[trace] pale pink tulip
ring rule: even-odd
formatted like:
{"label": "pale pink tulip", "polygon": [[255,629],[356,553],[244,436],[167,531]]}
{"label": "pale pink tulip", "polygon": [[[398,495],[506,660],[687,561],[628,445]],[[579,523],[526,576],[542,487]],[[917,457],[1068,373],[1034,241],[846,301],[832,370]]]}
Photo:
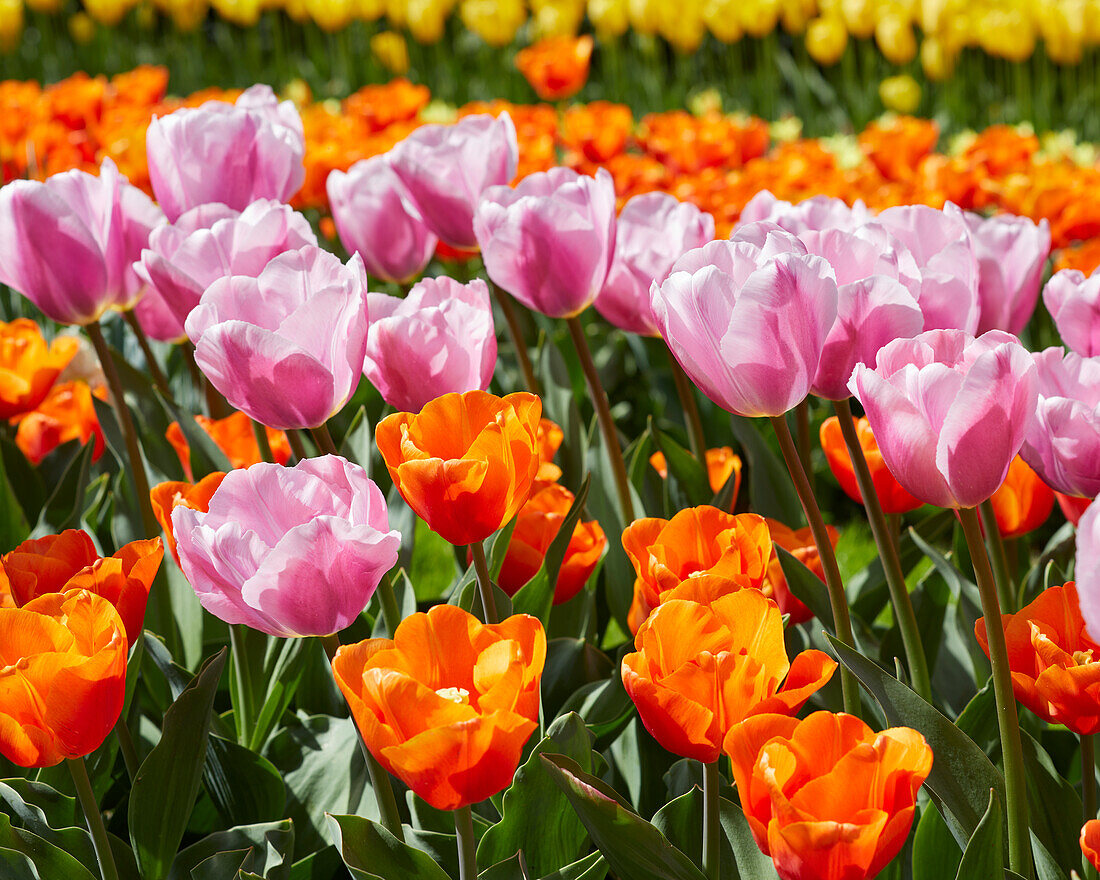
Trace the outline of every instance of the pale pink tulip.
{"label": "pale pink tulip", "polygon": [[1053,274],[1043,291],[1043,300],[1055,323],[1061,338],[1070,349],[1084,357],[1100,356],[1100,272],[1095,272],[1088,277],[1078,270],[1066,269]]}
{"label": "pale pink tulip", "polygon": [[1075,578],[1081,612],[1089,635],[1096,642],[1100,637],[1100,505],[1092,504],[1085,511],[1078,524],[1076,536]]}
{"label": "pale pink tulip", "polygon": [[1048,220],[1042,219],[1038,225],[1025,217],[1010,215],[997,215],[987,218],[968,211],[964,216],[970,230],[974,251],[979,262],[980,281],[979,286],[980,313],[978,333],[995,328],[1018,335],[1028,323],[1037,303],[1042,272],[1050,250],[1051,238]]}
{"label": "pale pink tulip", "polygon": [[772,221],[787,231],[797,235],[807,231],[820,231],[828,229],[842,229],[851,230],[870,220],[872,216],[862,201],[858,199],[851,207],[840,199],[824,196],[815,196],[796,203],[779,200],[769,190],[761,190],[745,205],[740,216],[740,225],[761,221]]}

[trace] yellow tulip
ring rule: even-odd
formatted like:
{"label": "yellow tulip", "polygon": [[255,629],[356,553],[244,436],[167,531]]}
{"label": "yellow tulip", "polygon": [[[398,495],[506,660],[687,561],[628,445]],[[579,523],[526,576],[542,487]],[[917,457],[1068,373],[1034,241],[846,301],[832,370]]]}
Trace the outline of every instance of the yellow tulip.
{"label": "yellow tulip", "polygon": [[848,35],[842,21],[831,16],[814,19],[807,27],[805,39],[807,50],[813,60],[823,66],[829,66],[838,62],[846,50]]}
{"label": "yellow tulip", "polygon": [[370,47],[373,55],[385,69],[396,75],[404,75],[409,69],[409,58],[407,45],[403,36],[393,31],[383,31],[372,36],[370,40]]}
{"label": "yellow tulip", "polygon": [[660,0],[628,0],[629,20],[634,31],[643,36],[651,36],[657,31],[660,14]]}
{"label": "yellow tulip", "polygon": [[780,0],[743,0],[737,7],[740,24],[746,33],[754,37],[761,38],[766,36],[776,29],[780,12]]}
{"label": "yellow tulip", "polygon": [[894,15],[887,15],[879,20],[875,27],[875,40],[881,52],[892,63],[898,66],[908,64],[916,56],[918,48],[913,30],[908,21]]}
{"label": "yellow tulip", "polygon": [[[65,0],[27,0],[26,7],[34,12],[42,14],[55,14],[59,13],[65,4]],[[14,9],[15,5],[19,5],[19,11],[20,19],[22,19],[22,2],[16,4],[8,2],[4,8]]]}
{"label": "yellow tulip", "polygon": [[517,32],[526,19],[526,11],[522,0],[463,0],[460,7],[460,15],[465,26],[476,33],[489,45],[499,47],[506,46],[514,40]]}
{"label": "yellow tulip", "polygon": [[7,52],[16,47],[20,40],[24,24],[24,10],[22,0],[0,0],[0,51]]}
{"label": "yellow tulip", "polygon": [[799,34],[804,32],[808,23],[816,12],[816,3],[812,0],[782,0],[780,17],[783,28],[788,34]]}
{"label": "yellow tulip", "polygon": [[[452,5],[444,0],[408,0],[406,9],[408,18],[408,27],[411,35],[418,42],[425,45],[436,43],[443,37],[447,18],[452,10]],[[402,39],[402,50],[405,56],[404,67],[407,71],[408,66],[407,47]]]}
{"label": "yellow tulip", "polygon": [[127,14],[134,4],[125,0],[84,0],[85,11],[97,22],[107,26],[114,26]]}
{"label": "yellow tulip", "polygon": [[313,21],[323,30],[327,32],[336,32],[343,29],[352,21],[353,11],[350,0],[306,0],[306,8]]}
{"label": "yellow tulip", "polygon": [[96,27],[96,24],[88,14],[84,12],[78,12],[69,18],[68,23],[68,29],[74,41],[80,45],[86,45],[94,39]]}
{"label": "yellow tulip", "polygon": [[630,26],[628,5],[627,0],[587,0],[587,14],[602,42],[626,33]]}
{"label": "yellow tulip", "polygon": [[921,89],[918,83],[908,74],[896,76],[889,77],[881,81],[879,88],[879,95],[885,107],[891,111],[903,114],[913,114],[920,105],[921,97]]}
{"label": "yellow tulip", "polygon": [[1022,62],[1031,56],[1034,52],[1036,36],[1032,24],[1016,9],[988,9],[981,18],[978,29],[978,37],[981,47],[988,53],[1011,61]]}
{"label": "yellow tulip", "polygon": [[355,17],[360,20],[367,21],[375,21],[381,17],[386,11],[386,5],[385,0],[353,0],[353,5],[355,12]]}
{"label": "yellow tulip", "polygon": [[920,48],[920,57],[923,71],[926,77],[933,81],[943,81],[950,77],[953,71],[956,57],[954,53],[948,51],[943,42],[937,36],[928,36],[923,41]]}
{"label": "yellow tulip", "polygon": [[869,38],[874,32],[876,20],[876,11],[875,0],[842,0],[841,7],[844,23],[849,33],[854,37],[861,39]]}
{"label": "yellow tulip", "polygon": [[261,12],[258,0],[212,0],[212,5],[218,14],[229,21],[244,27],[252,27],[257,23]]}
{"label": "yellow tulip", "polygon": [[702,11],[702,18],[708,30],[719,40],[725,43],[734,43],[743,36],[744,31],[736,14],[736,10],[741,0],[704,0]]}

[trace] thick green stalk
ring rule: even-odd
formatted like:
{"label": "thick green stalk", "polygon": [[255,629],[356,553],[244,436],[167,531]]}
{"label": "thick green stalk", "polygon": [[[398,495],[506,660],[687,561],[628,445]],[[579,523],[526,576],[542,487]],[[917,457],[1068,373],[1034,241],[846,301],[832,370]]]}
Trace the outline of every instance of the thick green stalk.
{"label": "thick green stalk", "polygon": [[1097,810],[1097,794],[1094,741],[1096,735],[1083,735],[1080,737],[1081,755],[1083,803],[1083,818],[1085,822],[1096,818]]}
{"label": "thick green stalk", "polygon": [[[784,416],[775,416],[771,421],[778,437],[783,456],[794,483],[819,553],[826,579],[836,635],[841,642],[854,649],[854,640],[847,599],[832,544],[818,505]],[[860,717],[860,699],[857,680],[846,667],[841,666],[840,672],[844,706],[844,712]]]}
{"label": "thick green stalk", "polygon": [[166,399],[171,400],[172,396],[165,376],[158,363],[147,338],[133,310],[127,310],[122,313],[124,319],[134,333],[141,348],[154,384]]}
{"label": "thick green stalk", "polygon": [[470,548],[477,577],[477,583],[485,614],[485,622],[491,624],[499,623],[500,619],[495,601],[491,579],[483,542],[478,541],[471,544]]}
{"label": "thick green stalk", "polygon": [[666,348],[676,389],[684,414],[690,449],[696,459],[706,467],[706,460],[705,455],[707,448],[701,419],[696,399],[692,385],[685,372],[670,350]]}
{"label": "thick green stalk", "polygon": [[703,774],[703,809],[702,868],[707,880],[720,880],[720,847],[721,833],[719,802],[719,769],[717,761],[702,764]]}
{"label": "thick green stalk", "polygon": [[476,853],[477,842],[474,833],[471,807],[468,805],[453,811],[456,831],[459,860],[459,880],[476,880],[477,876]]}
{"label": "thick green stalk", "polygon": [[256,705],[252,675],[247,663],[245,643],[248,633],[244,624],[229,624],[234,677],[238,701],[233,707],[239,744],[247,746],[251,740],[255,721],[253,715]]}
{"label": "thick green stalk", "polygon": [[267,434],[265,426],[255,420],[250,419],[253,434],[257,444],[260,457],[263,462],[274,463],[274,457]]}
{"label": "thick green stalk", "polygon": [[505,319],[511,341],[518,360],[527,390],[541,397],[542,393],[541,386],[534,371],[527,349],[520,323],[514,307],[508,295],[494,283],[490,280],[489,285]]}
{"label": "thick green stalk", "polygon": [[128,776],[132,782],[135,777],[140,764],[134,743],[125,719],[125,712],[119,718],[114,728]]}
{"label": "thick green stalk", "polygon": [[319,426],[311,429],[311,433],[318,446],[322,454],[340,455],[326,424],[323,423]]}
{"label": "thick green stalk", "polygon": [[894,540],[882,509],[852,418],[851,408],[848,400],[834,402],[843,437],[850,456],[872,534],[878,549],[903,643],[913,689],[928,702],[932,702],[932,690],[927,661],[913,607],[905,581],[897,544]]}
{"label": "thick green stalk", "polygon": [[985,533],[986,545],[994,574],[994,578],[1002,611],[1006,613],[1014,613],[1015,607],[1014,591],[1005,546],[996,519],[991,500],[987,499],[978,508],[982,527]]}
{"label": "thick green stalk", "polygon": [[299,431],[294,429],[290,429],[285,432],[290,446],[295,458],[299,462],[305,460],[308,456]]}
{"label": "thick green stalk", "polygon": [[83,757],[66,760],[73,779],[79,801],[86,818],[100,869],[102,880],[118,880],[119,876],[112,852],[108,835],[95,796]]}
{"label": "thick green stalk", "polygon": [[810,485],[811,491],[816,491],[815,479],[811,462],[811,453],[812,443],[809,414],[809,399],[808,397],[795,407],[796,433],[798,454]]}
{"label": "thick green stalk", "polygon": [[983,608],[997,709],[998,724],[1004,764],[1010,869],[1026,877],[1031,877],[1031,863],[1026,782],[1018,717],[997,590],[981,533],[978,516],[975,508],[965,508],[957,511],[971,556]]}

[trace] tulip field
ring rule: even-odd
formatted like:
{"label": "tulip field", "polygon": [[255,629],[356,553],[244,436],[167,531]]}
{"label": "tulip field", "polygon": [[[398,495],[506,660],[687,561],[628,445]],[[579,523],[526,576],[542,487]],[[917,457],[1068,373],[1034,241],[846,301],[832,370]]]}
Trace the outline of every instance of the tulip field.
{"label": "tulip field", "polygon": [[1094,3],[654,0],[284,0],[0,0],[0,880],[1100,880],[1096,737],[1100,724],[1100,424],[1100,151],[1095,111],[1099,8]]}

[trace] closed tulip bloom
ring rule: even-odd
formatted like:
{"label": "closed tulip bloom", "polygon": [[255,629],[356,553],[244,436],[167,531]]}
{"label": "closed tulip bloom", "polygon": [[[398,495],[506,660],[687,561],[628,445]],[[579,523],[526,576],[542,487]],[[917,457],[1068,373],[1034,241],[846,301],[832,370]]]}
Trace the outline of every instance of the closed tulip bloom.
{"label": "closed tulip bloom", "polygon": [[[706,449],[705,460],[708,476],[708,483],[712,491],[716,494],[723,488],[730,477],[734,477],[734,487],[729,506],[732,511],[736,502],[741,480],[742,462],[739,456],[735,455],[731,447]],[[666,479],[668,474],[666,458],[662,452],[656,452],[650,456],[649,461],[662,479]]]}
{"label": "closed tulip bloom", "polygon": [[489,278],[529,308],[552,317],[566,318],[579,314],[593,302],[604,286],[613,259],[616,237],[615,190],[611,175],[601,167],[593,178],[563,167],[528,175],[516,187],[496,186],[485,190],[474,218],[474,229]]}
{"label": "closed tulip bloom", "polygon": [[210,500],[225,476],[225,472],[213,472],[196,483],[177,481],[167,481],[154,486],[150,491],[150,499],[155,516],[164,533],[169,550],[178,565],[180,564],[171,517],[172,510],[180,504],[204,513],[208,511]]}
{"label": "closed tulip bloom", "polygon": [[330,172],[325,183],[332,214],[341,241],[349,253],[360,253],[369,275],[388,281],[405,284],[421,274],[434,253],[438,239],[427,227],[418,212],[407,207],[411,201],[406,188],[385,156],[375,156],[355,163],[346,173],[337,169]]}
{"label": "closed tulip bloom", "polygon": [[185,337],[184,324],[208,287],[219,278],[235,275],[257,277],[278,254],[318,243],[306,217],[276,201],[264,199],[252,203],[240,212],[221,204],[205,204],[187,211],[173,223],[163,225],[154,230],[134,270],[149,286],[149,293],[137,306],[137,315],[148,336],[168,341]]}
{"label": "closed tulip bloom", "polygon": [[0,189],[0,282],[23,294],[48,317],[60,323],[85,325],[98,320],[108,309],[132,308],[144,292],[144,284],[131,267],[147,244],[151,231],[164,220],[162,213],[143,192],[127,182],[110,159],[104,159],[98,177],[76,169],[51,176],[44,182],[17,179]]}
{"label": "closed tulip bloom", "polygon": [[[904,489],[888,469],[867,418],[853,419],[859,440],[876,492],[884,513],[889,514],[903,514],[922,506],[923,502]],[[854,467],[842,434],[838,418],[834,416],[823,421],[820,430],[820,442],[831,471],[846,494],[856,502],[862,504],[863,500],[856,478]]]}
{"label": "closed tulip bloom", "polygon": [[1043,300],[1054,321],[1062,340],[1074,352],[1083,357],[1093,357],[1100,354],[1100,272],[1087,277],[1077,269],[1062,269],[1050,278],[1043,290]]}
{"label": "closed tulip bloom", "polygon": [[1100,871],[1100,820],[1093,819],[1086,822],[1082,827],[1079,841],[1082,852],[1094,869]]}
{"label": "closed tulip bloom", "polygon": [[750,242],[717,241],[688,253],[677,262],[667,280],[651,289],[652,309],[661,333],[679,364],[710,399],[728,411],[747,416],[780,416],[805,398],[817,372],[824,344],[837,315],[837,287],[832,267],[822,258],[809,255],[799,239],[777,228],[767,235],[762,248]]}
{"label": "closed tulip bloom", "polygon": [[853,230],[870,220],[872,216],[862,201],[858,199],[851,207],[841,199],[820,195],[795,203],[779,200],[769,190],[762,190],[751,199],[742,210],[740,217],[740,225],[760,221],[770,221],[796,236],[808,231],[823,231],[829,229]]}
{"label": "closed tulip bloom", "polygon": [[282,429],[318,427],[343,407],[357,387],[366,351],[368,324],[365,270],[358,255],[345,266],[332,253],[310,246],[275,257],[256,278],[236,276],[216,280],[187,319],[185,330],[196,346],[195,359],[202,371],[233,406],[267,427]]}
{"label": "closed tulip bloom", "polygon": [[1055,497],[1053,490],[1045,484],[1035,471],[1018,455],[1013,459],[1004,482],[990,499],[1000,533],[1005,538],[1016,538],[1035,530],[1046,521],[1054,507]]}
{"label": "closed tulip bloom", "polygon": [[554,458],[564,439],[564,430],[550,419],[540,418],[537,430],[537,444],[540,462],[532,492],[537,491],[538,487],[557,482],[562,477],[562,470],[554,462]]}
{"label": "closed tulip bloom", "polygon": [[822,652],[813,650],[800,653],[791,664],[784,645],[782,616],[777,606],[755,590],[743,589],[722,596],[707,605],[678,599],[664,601],[639,628],[634,644],[636,650],[622,659],[622,681],[646,728],[663,747],[673,753],[708,763],[718,760],[726,734],[747,718],[762,713],[793,714],[830,679],[838,664]]}
{"label": "closed tulip bloom", "polygon": [[682,202],[667,193],[653,192],[635,196],[627,201],[618,217],[612,265],[604,285],[595,302],[595,308],[608,321],[620,329],[646,336],[658,336],[660,331],[652,314],[649,293],[651,284],[664,282],[677,259],[690,250],[704,245],[715,238],[714,217],[688,202]]}
{"label": "closed tulip bloom", "polygon": [[540,465],[537,435],[542,403],[537,396],[518,392],[501,398],[480,390],[459,394],[446,394],[428,403],[419,413],[396,413],[382,420],[375,429],[376,443],[397,488],[414,512],[435,532],[457,546],[483,540],[512,519],[527,500]]}
{"label": "closed tulip bloom", "polygon": [[725,742],[742,808],[756,843],[772,859],[781,880],[868,880],[877,876],[902,848],[911,828],[918,790],[931,771],[933,753],[919,732],[905,727],[893,728],[877,733],[855,716],[817,711],[801,721],[782,715],[758,715],[733,728]]}
{"label": "closed tulip bloom", "polygon": [[269,86],[258,84],[245,91],[234,105],[212,100],[196,108],[185,108],[153,120],[147,129],[146,144],[150,180],[154,195],[170,221],[174,221],[193,207],[218,202],[240,212],[258,199],[272,199],[285,203],[300,189],[305,178],[304,155],[305,145],[302,121],[292,101],[279,102]]}
{"label": "closed tulip bloom", "polygon": [[125,695],[127,641],[125,629],[116,609],[106,599],[83,590],[73,590],[65,594],[52,593],[41,596],[20,608],[0,607],[0,754],[21,767],[47,767],[94,752],[111,732],[121,713]]}
{"label": "closed tulip bloom", "polygon": [[44,401],[61,372],[77,353],[79,342],[75,337],[58,336],[48,346],[37,324],[28,319],[20,318],[8,323],[0,321],[0,420],[5,421],[35,409]]}
{"label": "closed tulip bloom", "polygon": [[292,468],[263,463],[227,474],[210,499],[207,513],[180,503],[172,508],[171,519],[181,566],[204,608],[227,623],[242,624],[274,636],[323,636],[348,627],[368,604],[380,580],[396,562],[401,534],[390,529],[384,496],[362,468],[339,457],[330,455],[302,461]]}
{"label": "closed tulip bloom", "polygon": [[[211,439],[228,460],[232,468],[248,467],[264,460],[254,433],[252,421],[243,413],[238,412],[221,419],[211,419],[198,414],[193,418],[198,425]],[[189,444],[178,422],[171,422],[165,433],[170,444],[176,452],[188,480],[192,478]],[[264,428],[274,463],[282,465],[287,463],[292,453],[286,433],[269,428]]]}
{"label": "closed tulip bloom", "polygon": [[94,408],[93,395],[101,400],[107,400],[106,388],[99,386],[94,390],[85,382],[74,381],[55,384],[46,398],[34,411],[19,417],[15,440],[17,446],[32,463],[37,464],[59,446],[74,439],[83,444],[93,442],[92,462],[98,461],[106,449],[103,433]]}
{"label": "closed tulip bloom", "polygon": [[367,297],[370,322],[366,354],[363,372],[390,405],[401,411],[418,412],[431,400],[444,394],[488,389],[498,354],[489,288],[480,278],[463,285],[448,276],[421,280],[404,299],[379,293],[369,293]]}
{"label": "closed tulip bloom", "polygon": [[546,655],[546,637],[538,618],[516,614],[497,624],[483,624],[472,615],[454,606],[437,605],[428,612],[414,614],[402,621],[391,639],[372,639],[339,648],[332,662],[334,675],[367,747],[387,771],[401,779],[414,793],[436,809],[452,810],[480,802],[508,787],[519,764],[524,745],[538,726],[540,682]]}
{"label": "closed tulip bloom", "polygon": [[1043,218],[1038,225],[1025,217],[1010,215],[998,215],[987,218],[967,211],[964,216],[970,231],[974,250],[979,263],[979,287],[980,315],[977,334],[992,329],[1000,329],[1018,335],[1028,323],[1037,303],[1042,272],[1051,247],[1049,222]]}
{"label": "closed tulip bloom", "polygon": [[758,589],[764,584],[772,551],[772,542],[765,519],[754,514],[731,514],[708,505],[680,510],[672,519],[646,518],[635,520],[622,534],[622,544],[635,569],[634,596],[628,619],[631,631],[636,633],[643,622],[662,601],[664,595],[689,577],[704,574],[743,580],[746,585]]}
{"label": "closed tulip bloom", "polygon": [[1081,612],[1086,625],[1086,633],[1095,642],[1100,636],[1100,505],[1093,503],[1082,514],[1077,524],[1075,564],[1076,583]]}
{"label": "closed tulip bloom", "polygon": [[[789,615],[789,622],[795,625],[813,619],[813,612],[791,592],[775,548],[779,546],[791,554],[811,571],[824,583],[825,576],[818,548],[809,527],[795,530],[776,520],[768,518],[767,523],[773,546],[766,579],[762,589],[763,594],[774,601],[782,614]],[[826,526],[834,552],[839,536],[837,529],[832,526]]]}
{"label": "closed tulip bloom", "polygon": [[1086,358],[1058,347],[1052,347],[1033,355],[1038,374],[1038,402],[1035,416],[1020,453],[1023,458],[1051,488],[1068,495],[1091,498],[1100,493],[1100,357]]}
{"label": "closed tulip bloom", "polygon": [[1060,508],[1067,521],[1076,526],[1085,512],[1091,504],[1094,499],[1066,495],[1063,493],[1055,492],[1055,497]]}
{"label": "closed tulip bloom", "polygon": [[[1016,699],[1041,718],[1053,724],[1062,724],[1082,737],[1100,732],[1100,646],[1087,633],[1081,611],[1075,582],[1070,582],[1062,586],[1049,587],[1017,614],[1001,614]],[[985,619],[978,619],[975,626],[977,640],[988,657],[989,650]]]}
{"label": "closed tulip bloom", "polygon": [[902,486],[920,500],[947,508],[972,508],[990,497],[1000,487],[1034,420],[1038,384],[1034,362],[1015,337],[1002,331],[989,331],[976,339],[959,330],[938,330],[890,343],[879,352],[875,369],[857,364],[849,387],[862,404],[886,464]]}
{"label": "closed tulip bloom", "polygon": [[499,116],[473,115],[463,118],[453,125],[428,125],[420,127],[399,143],[386,155],[391,166],[405,186],[410,203],[433,234],[452,248],[473,249],[479,245],[474,232],[474,215],[482,194],[489,186],[510,184],[516,173],[518,161],[518,143],[513,122],[506,112]]}
{"label": "closed tulip bloom", "polygon": [[581,89],[587,80],[594,41],[590,34],[577,37],[569,35],[559,35],[546,38],[516,53],[514,63],[542,101],[559,101],[571,97]]}
{"label": "closed tulip bloom", "polygon": [[963,214],[955,205],[949,203],[942,211],[921,205],[911,205],[887,208],[875,220],[904,245],[912,256],[919,274],[919,289],[917,299],[925,319],[923,329],[960,329],[972,334],[978,330],[981,314],[979,291],[980,270],[971,235]]}

